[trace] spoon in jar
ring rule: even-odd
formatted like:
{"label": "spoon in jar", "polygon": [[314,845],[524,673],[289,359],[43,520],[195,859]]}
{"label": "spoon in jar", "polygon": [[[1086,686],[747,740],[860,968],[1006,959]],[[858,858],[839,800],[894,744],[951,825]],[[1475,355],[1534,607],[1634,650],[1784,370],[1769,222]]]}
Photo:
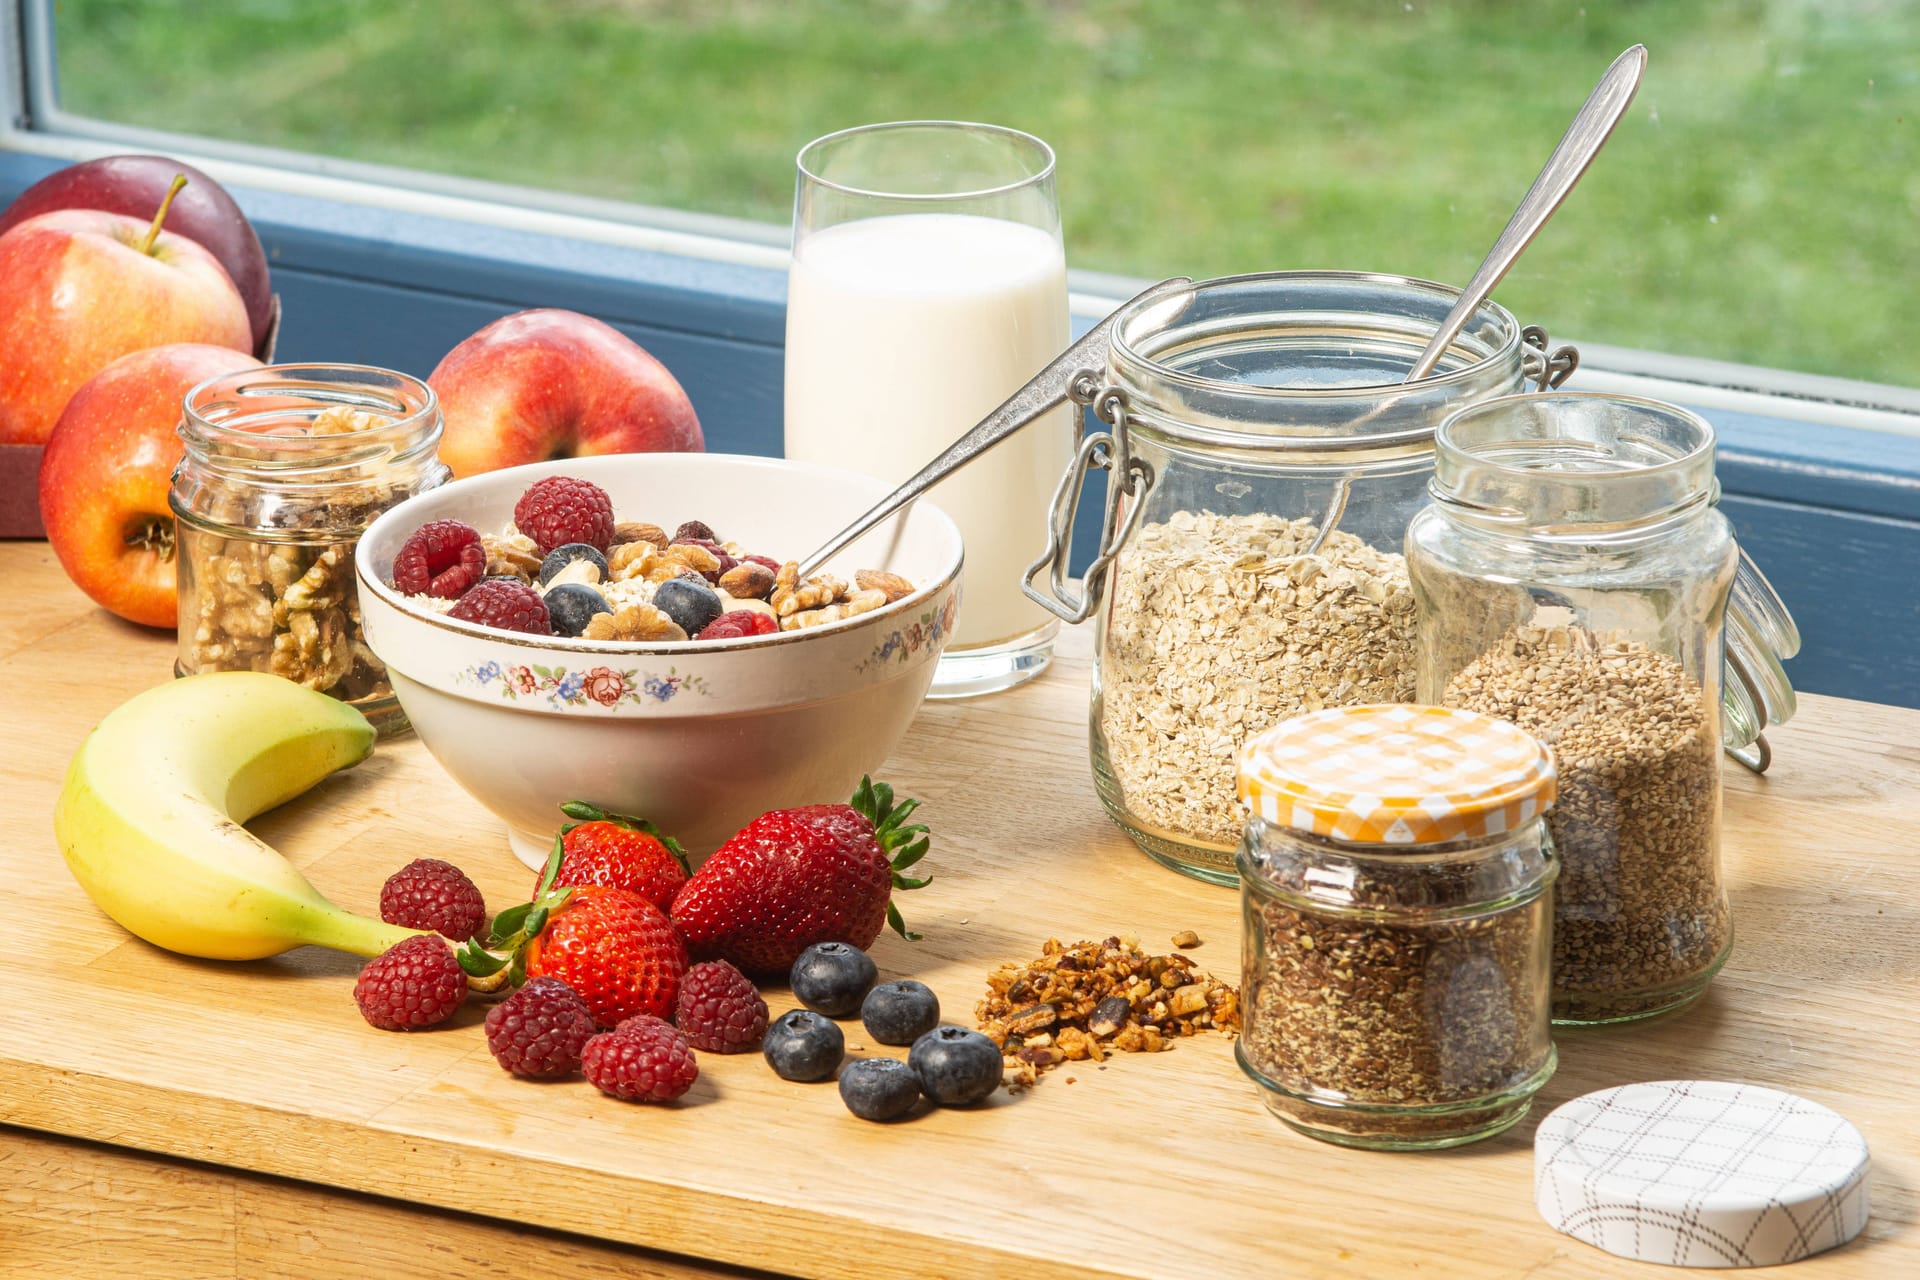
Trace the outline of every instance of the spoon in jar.
{"label": "spoon in jar", "polygon": [[[1615,59],[1587,98],[1487,254],[1401,382],[1411,384],[1430,375],[1469,319],[1481,306],[1581,178],[1631,104],[1648,59],[1645,45],[1635,44]],[[1341,479],[1319,530],[1304,554],[1315,554],[1343,516],[1351,481],[1351,477]],[[1358,428],[1389,406],[1383,404],[1350,425]]]}

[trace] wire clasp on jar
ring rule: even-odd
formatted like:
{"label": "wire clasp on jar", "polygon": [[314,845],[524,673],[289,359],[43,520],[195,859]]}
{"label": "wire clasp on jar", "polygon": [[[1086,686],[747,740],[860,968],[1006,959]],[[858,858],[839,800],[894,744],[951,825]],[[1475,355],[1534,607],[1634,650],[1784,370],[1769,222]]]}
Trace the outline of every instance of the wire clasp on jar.
{"label": "wire clasp on jar", "polygon": [[[1128,433],[1130,402],[1125,390],[1103,383],[1096,372],[1081,369],[1070,380],[1068,397],[1073,403],[1091,409],[1111,430],[1088,433],[1056,490],[1050,506],[1048,548],[1028,568],[1022,582],[1023,593],[1069,624],[1087,620],[1099,606],[1108,569],[1140,521],[1156,477],[1152,464],[1131,454]],[[1071,544],[1087,474],[1097,470],[1109,473],[1098,548],[1076,592],[1068,581]],[[1046,570],[1048,591],[1040,590],[1034,582]]]}

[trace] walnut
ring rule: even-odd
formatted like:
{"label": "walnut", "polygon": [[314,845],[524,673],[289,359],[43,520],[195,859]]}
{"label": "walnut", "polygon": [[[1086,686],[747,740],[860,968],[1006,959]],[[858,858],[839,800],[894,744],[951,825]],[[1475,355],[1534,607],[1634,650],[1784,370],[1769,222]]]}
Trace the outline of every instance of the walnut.
{"label": "walnut", "polygon": [[719,573],[721,562],[713,552],[704,547],[689,543],[673,543],[660,553],[663,562],[695,569],[703,575]]}
{"label": "walnut", "polygon": [[779,617],[786,618],[803,611],[819,609],[840,599],[846,589],[846,582],[829,575],[819,575],[800,582],[790,588],[783,589],[777,582],[769,600]]}
{"label": "walnut", "polygon": [[389,425],[393,420],[382,415],[353,409],[345,405],[335,405],[316,414],[309,424],[307,432],[311,436],[326,436],[366,430]]}
{"label": "walnut", "polygon": [[516,531],[500,535],[482,534],[482,544],[488,556],[486,573],[491,576],[512,576],[530,584],[536,577],[543,560],[533,539],[524,534]]}
{"label": "walnut", "polygon": [[659,561],[659,550],[650,542],[643,539],[615,546],[609,556],[610,574],[613,580],[647,579]]}
{"label": "walnut", "polygon": [[782,630],[797,630],[839,621],[881,608],[887,603],[884,593],[876,589],[858,593],[839,602],[820,608],[797,612],[781,619]]}
{"label": "walnut", "polygon": [[612,613],[593,615],[582,634],[584,638],[594,640],[639,641],[678,641],[688,639],[687,633],[665,613],[649,604],[632,604]]}
{"label": "walnut", "polygon": [[915,589],[912,583],[900,575],[878,570],[858,570],[855,575],[855,585],[862,590],[878,590],[884,593],[885,603],[893,603],[912,593]]}

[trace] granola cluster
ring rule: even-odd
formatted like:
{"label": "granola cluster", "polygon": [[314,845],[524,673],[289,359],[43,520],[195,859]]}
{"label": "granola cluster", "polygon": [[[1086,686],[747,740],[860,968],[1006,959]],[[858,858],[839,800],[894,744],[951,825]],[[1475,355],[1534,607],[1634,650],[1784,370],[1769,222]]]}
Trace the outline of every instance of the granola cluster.
{"label": "granola cluster", "polygon": [[[1068,944],[1049,938],[1038,958],[1023,964],[1005,964],[988,976],[988,994],[975,1009],[982,1031],[1000,1045],[1008,1061],[1008,1088],[1029,1088],[1040,1074],[1071,1060],[1103,1061],[1109,1052],[1158,1052],[1172,1047],[1172,1040],[1211,1029],[1233,1034],[1240,1026],[1239,993],[1180,954],[1150,955],[1135,940],[1116,937]],[[1176,945],[1196,945],[1189,934],[1180,934]]]}

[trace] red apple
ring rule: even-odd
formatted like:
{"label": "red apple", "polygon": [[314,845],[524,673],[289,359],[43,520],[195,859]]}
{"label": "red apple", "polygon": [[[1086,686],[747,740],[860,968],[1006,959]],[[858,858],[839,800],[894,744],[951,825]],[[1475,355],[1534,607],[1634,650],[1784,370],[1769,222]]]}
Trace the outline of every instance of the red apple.
{"label": "red apple", "polygon": [[0,235],[30,217],[57,209],[88,208],[150,220],[178,174],[189,180],[175,200],[168,215],[165,229],[198,242],[217,258],[230,277],[247,308],[252,338],[248,350],[257,350],[271,319],[271,291],[267,261],[257,234],[234,200],[218,183],[194,167],[166,157],[151,155],[115,155],[90,160],[61,169],[28,188],[0,216]]}
{"label": "red apple", "polygon": [[577,312],[538,308],[503,317],[461,342],[441,361],[428,380],[440,399],[446,426],[438,454],[457,477],[534,461],[611,453],[704,450],[704,440],[696,414],[682,387],[659,361],[611,326]]}
{"label": "red apple", "polygon": [[203,380],[260,365],[252,356],[224,347],[201,344],[170,344],[123,355],[87,381],[71,398],[46,443],[38,479],[39,508],[48,539],[69,577],[93,600],[123,618],[150,626],[174,628],[177,610],[174,519],[168,501],[170,478],[184,451],[177,430],[186,393]]}
{"label": "red apple", "polygon": [[117,357],[144,348],[179,342],[202,342],[250,353],[251,335],[244,304],[218,261],[198,243],[123,215],[78,209],[39,214],[0,236],[0,443],[42,443],[76,388]]}

